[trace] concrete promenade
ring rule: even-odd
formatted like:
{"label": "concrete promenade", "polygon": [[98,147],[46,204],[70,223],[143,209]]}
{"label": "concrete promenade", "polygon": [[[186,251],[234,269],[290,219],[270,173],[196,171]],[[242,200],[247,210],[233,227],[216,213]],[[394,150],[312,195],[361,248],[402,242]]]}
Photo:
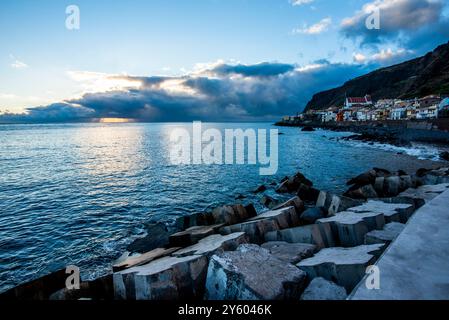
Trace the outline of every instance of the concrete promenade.
{"label": "concrete promenade", "polygon": [[410,220],[404,230],[385,252],[376,264],[380,271],[380,290],[367,290],[364,278],[350,296],[348,300],[449,300],[449,189],[418,210]]}

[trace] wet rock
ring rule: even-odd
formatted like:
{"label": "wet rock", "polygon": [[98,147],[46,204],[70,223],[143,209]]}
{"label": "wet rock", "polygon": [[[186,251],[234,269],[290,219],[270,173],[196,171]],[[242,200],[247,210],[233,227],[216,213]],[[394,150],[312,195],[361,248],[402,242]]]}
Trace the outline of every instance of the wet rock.
{"label": "wet rock", "polygon": [[333,232],[334,237],[337,239],[337,243],[344,247],[352,247],[360,245],[364,243],[365,236],[369,231],[383,228],[385,224],[385,219],[382,213],[371,212],[359,213],[347,211],[346,212],[342,212],[333,217],[318,220],[317,223],[329,223]]}
{"label": "wet rock", "polygon": [[269,209],[273,209],[275,207],[279,205],[280,201],[273,198],[267,195],[265,195],[260,199],[260,203],[265,207]]}
{"label": "wet rock", "polygon": [[278,210],[283,208],[294,207],[296,212],[298,215],[302,213],[304,210],[304,203],[300,198],[296,196],[285,202],[274,207],[273,210]]}
{"label": "wet rock", "polygon": [[344,195],[345,196],[354,199],[360,199],[364,200],[372,198],[377,198],[378,196],[374,188],[370,183],[369,185],[361,186],[356,185],[348,190]]}
{"label": "wet rock", "polygon": [[302,173],[298,172],[294,176],[289,178],[281,183],[279,187],[276,190],[276,192],[281,193],[296,193],[301,185],[302,184],[311,187],[313,186],[313,183],[305,177]]}
{"label": "wet rock", "polygon": [[242,195],[243,194],[239,194],[235,196],[235,199],[238,200],[242,200],[246,199],[246,196]]}
{"label": "wet rock", "polygon": [[449,152],[445,151],[446,152],[442,152],[440,155],[440,157],[442,160],[449,161]]}
{"label": "wet rock", "polygon": [[165,247],[169,244],[169,236],[174,232],[170,232],[166,226],[160,222],[156,224],[151,224],[146,227],[147,236],[136,240],[127,247],[127,251],[132,252],[143,253],[148,252],[155,249]]}
{"label": "wet rock", "polygon": [[382,201],[371,200],[366,203],[360,206],[349,208],[348,211],[352,212],[361,213],[365,213],[370,212],[383,214],[385,218],[386,223],[395,222],[399,222],[406,223],[413,214],[415,210],[415,206],[413,204],[405,203],[389,203]]}
{"label": "wet rock", "polygon": [[176,257],[181,257],[195,255],[204,255],[209,258],[211,255],[225,251],[231,251],[236,250],[239,245],[243,244],[248,242],[247,238],[244,232],[240,232],[224,236],[218,234],[212,235],[201,240],[196,244],[192,246],[182,249],[175,251],[172,255]]}
{"label": "wet rock", "polygon": [[141,265],[146,264],[152,261],[169,255],[181,248],[176,247],[174,248],[167,248],[169,249],[162,248],[158,248],[146,253],[142,254],[133,255],[129,255],[129,252],[126,253],[113,264],[113,272],[117,272],[122,270]]}
{"label": "wet rock", "polygon": [[311,126],[306,126],[302,128],[301,131],[306,132],[313,132],[316,130]]}
{"label": "wet rock", "polygon": [[264,185],[259,186],[255,191],[254,189],[253,193],[256,194],[261,193],[266,191],[267,189],[268,188]]}
{"label": "wet rock", "polygon": [[266,249],[273,255],[279,259],[285,262],[295,264],[306,258],[311,257],[317,251],[317,247],[313,244],[299,243],[291,243],[283,242],[277,241],[279,242],[267,242],[262,244],[262,248]]}
{"label": "wet rock", "polygon": [[326,211],[321,207],[313,207],[308,209],[303,212],[300,218],[304,223],[311,224],[315,223],[318,220],[326,217],[327,215]]}
{"label": "wet rock", "polygon": [[347,186],[356,184],[357,185],[362,186],[370,184],[373,184],[377,176],[377,172],[373,169],[373,170],[368,171],[348,181],[347,184]]}
{"label": "wet rock", "polygon": [[291,300],[298,299],[305,285],[306,279],[306,274],[294,266],[278,259],[269,253],[269,251],[258,246],[246,244],[248,245],[241,245],[235,252],[225,252],[221,254],[212,256],[209,264],[207,276],[205,298],[208,300]]}
{"label": "wet rock", "polygon": [[206,256],[196,255],[184,257],[166,257],[153,261],[148,264],[127,269],[114,274],[113,278],[115,298],[119,300],[190,300],[202,298],[204,291],[204,287],[207,271],[207,266],[208,260]]}
{"label": "wet rock", "polygon": [[372,244],[389,244],[396,239],[405,227],[405,225],[397,222],[393,222],[385,225],[384,230],[375,230],[371,231],[365,235],[365,244],[369,245]]}
{"label": "wet rock", "polygon": [[299,189],[298,187],[297,195],[301,200],[315,203],[317,200],[319,196],[320,192],[319,190],[305,184],[300,184]]}
{"label": "wet rock", "polygon": [[385,178],[384,183],[384,190],[383,195],[391,197],[396,196],[400,193],[401,189],[400,190],[401,180],[399,176],[393,176]]}
{"label": "wet rock", "polygon": [[201,217],[201,213],[197,213],[197,214],[188,215],[180,217],[177,218],[175,222],[175,227],[179,230],[184,230],[188,228],[202,224]]}
{"label": "wet rock", "polygon": [[301,269],[306,272],[311,279],[321,277],[334,282],[340,286],[344,286],[348,293],[353,290],[365,274],[366,267],[373,264],[380,255],[384,246],[383,244],[375,244],[373,245],[364,245],[351,248],[327,248],[320,251],[313,257],[303,260],[296,265]]}
{"label": "wet rock", "polygon": [[342,287],[337,285],[333,282],[332,282],[320,277],[318,277],[313,279],[309,285],[305,290],[301,297],[301,300],[317,301],[322,300],[326,301],[339,300],[346,300],[347,296],[346,290]]}
{"label": "wet rock", "polygon": [[169,237],[169,242],[170,246],[175,247],[186,247],[196,243],[200,240],[213,234],[217,233],[218,229],[225,225],[223,224],[217,224],[219,225],[207,226],[199,226],[190,228],[184,231],[179,232],[174,234]]}

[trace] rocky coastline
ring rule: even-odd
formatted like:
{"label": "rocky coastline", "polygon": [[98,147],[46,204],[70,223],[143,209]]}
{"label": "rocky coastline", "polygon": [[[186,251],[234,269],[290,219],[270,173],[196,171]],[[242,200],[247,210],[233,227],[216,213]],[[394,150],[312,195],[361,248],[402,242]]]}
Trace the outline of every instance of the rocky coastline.
{"label": "rocky coastline", "polygon": [[[210,211],[178,218],[172,226],[158,224],[148,225],[148,236],[134,242],[123,255],[111,265],[112,271],[110,275],[91,281],[82,281],[79,290],[65,289],[66,274],[64,269],[12,289],[0,295],[0,299],[41,300],[287,300],[343,300],[347,298],[365,275],[365,268],[372,265],[403,230],[407,222],[418,209],[445,191],[449,190],[449,168],[421,169],[411,175],[403,171],[393,172],[379,168],[374,168],[348,181],[346,193],[339,195],[316,189],[313,182],[300,172],[271,185],[255,187],[255,192],[266,209],[258,213],[252,204],[237,203],[219,207]],[[279,197],[268,196],[266,191],[274,191]]]}

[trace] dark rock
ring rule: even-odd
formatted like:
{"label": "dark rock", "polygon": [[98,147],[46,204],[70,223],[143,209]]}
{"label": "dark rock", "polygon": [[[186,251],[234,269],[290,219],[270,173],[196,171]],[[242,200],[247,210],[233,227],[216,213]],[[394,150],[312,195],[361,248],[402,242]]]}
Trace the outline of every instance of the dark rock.
{"label": "dark rock", "polygon": [[401,170],[398,170],[397,175],[400,176],[407,176],[408,175],[405,171]]}
{"label": "dark rock", "polygon": [[242,200],[246,199],[246,196],[245,196],[241,194],[237,195],[235,197],[236,200]]}
{"label": "dark rock", "polygon": [[313,182],[306,178],[302,173],[298,172],[292,177],[286,179],[288,180],[284,180],[277,189],[276,192],[281,193],[294,193],[298,191],[299,187],[303,184],[307,186],[312,187],[313,186]]}
{"label": "dark rock", "polygon": [[216,224],[218,225],[206,226],[201,226],[193,227],[183,231],[170,235],[169,240],[169,245],[172,247],[186,247],[195,244],[202,239],[214,234],[217,233],[218,229],[224,226],[224,224]]}
{"label": "dark rock", "polygon": [[310,126],[306,126],[302,128],[301,131],[306,132],[313,132],[316,130],[312,127]]}
{"label": "dark rock", "polygon": [[445,151],[446,152],[442,152],[440,155],[440,158],[446,161],[449,161],[449,152]]}
{"label": "dark rock", "polygon": [[296,212],[298,215],[302,213],[304,210],[305,209],[303,201],[298,197],[297,196],[285,202],[274,207],[273,209],[276,210],[284,208],[293,207],[294,207]]}
{"label": "dark rock", "polygon": [[358,176],[352,179],[347,182],[347,185],[354,185],[354,184],[362,186],[369,184],[373,184],[374,183],[377,176],[377,172],[373,169]]}
{"label": "dark rock", "polygon": [[246,211],[246,214],[248,218],[249,219],[254,217],[257,216],[257,212],[253,204],[249,204],[244,207]]}
{"label": "dark rock", "polygon": [[300,219],[304,222],[308,224],[312,224],[316,222],[318,220],[326,217],[327,213],[324,208],[320,207],[313,207],[306,210],[301,214]]}
{"label": "dark rock", "polygon": [[372,198],[377,198],[378,196],[374,188],[370,183],[369,185],[361,186],[356,185],[349,189],[344,195],[345,196],[354,199],[362,199],[364,200]]}
{"label": "dark rock", "polygon": [[319,190],[309,186],[305,184],[301,184],[298,189],[297,194],[303,201],[311,202],[315,203],[317,200],[319,196],[320,192]]}
{"label": "dark rock", "polygon": [[432,170],[424,168],[421,168],[417,170],[416,175],[416,176],[421,178],[423,177]]}
{"label": "dark rock", "polygon": [[386,177],[391,175],[391,172],[385,169],[381,168],[379,168],[376,167],[372,169],[376,172],[376,176],[379,177]]}
{"label": "dark rock", "polygon": [[254,189],[253,193],[256,194],[261,193],[267,190],[267,187],[264,185],[259,186],[255,191]]}
{"label": "dark rock", "polygon": [[265,207],[269,209],[271,209],[275,207],[280,204],[280,201],[277,200],[267,195],[265,195],[260,199],[260,203]]}
{"label": "dark rock", "polygon": [[137,239],[127,247],[127,251],[133,252],[142,253],[148,252],[157,248],[161,248],[166,247],[169,243],[169,236],[174,232],[170,232],[166,226],[160,222],[156,224],[151,224],[146,227],[147,235],[143,238]]}

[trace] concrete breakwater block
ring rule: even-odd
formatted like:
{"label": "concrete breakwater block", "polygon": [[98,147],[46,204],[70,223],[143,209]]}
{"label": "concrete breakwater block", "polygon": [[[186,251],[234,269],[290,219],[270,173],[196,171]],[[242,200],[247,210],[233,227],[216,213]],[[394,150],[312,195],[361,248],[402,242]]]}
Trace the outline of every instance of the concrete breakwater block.
{"label": "concrete breakwater block", "polygon": [[403,192],[398,197],[402,197],[414,199],[421,199],[425,201],[427,203],[429,202],[444,192],[448,190],[449,190],[449,183],[442,183],[444,184],[430,185],[424,185],[417,188],[411,188]]}
{"label": "concrete breakwater block", "polygon": [[385,224],[385,219],[383,213],[369,212],[359,213],[348,211],[340,213],[333,217],[317,220],[318,225],[323,223],[330,224],[332,232],[339,245],[345,247],[352,247],[364,244],[365,236],[369,231],[383,228]]}
{"label": "concrete breakwater block", "polygon": [[301,300],[317,301],[320,300],[328,301],[335,300],[346,300],[347,296],[346,289],[332,282],[320,277],[313,279],[309,285],[305,290],[301,297]]}
{"label": "concrete breakwater block", "polygon": [[291,207],[286,207],[269,211],[262,213],[257,216],[250,219],[247,221],[270,220],[276,222],[280,229],[282,229],[299,225],[299,217],[294,206],[289,206]]}
{"label": "concrete breakwater block", "polygon": [[370,244],[375,244],[380,243],[389,244],[396,239],[403,230],[405,226],[405,224],[394,222],[386,224],[383,230],[375,230],[368,232],[365,236],[365,244],[369,245]]}
{"label": "concrete breakwater block", "polygon": [[412,215],[415,210],[415,206],[413,204],[401,203],[389,203],[381,201],[371,200],[366,203],[362,205],[348,209],[349,212],[364,213],[371,212],[376,213],[380,213],[384,215],[386,223],[393,222],[397,222],[406,223]]}
{"label": "concrete breakwater block", "polygon": [[325,208],[329,216],[334,215],[339,212],[344,211],[349,208],[363,204],[363,200],[358,200],[352,199],[348,197],[342,196],[338,196],[325,191],[321,191],[318,198],[316,203],[316,207],[320,207]]}
{"label": "concrete breakwater block", "polygon": [[223,235],[227,235],[238,232],[244,232],[247,236],[250,242],[259,244],[263,242],[265,238],[265,234],[272,231],[279,230],[279,226],[275,220],[264,219],[260,220],[254,220],[234,225],[222,227],[219,232]]}
{"label": "concrete breakwater block", "polygon": [[172,254],[173,256],[180,257],[195,255],[204,255],[209,258],[210,256],[219,252],[236,250],[237,247],[242,244],[248,242],[247,238],[244,232],[239,232],[224,236],[219,234],[215,234],[207,237],[201,240],[196,244],[186,248],[178,250]]}
{"label": "concrete breakwater block", "polygon": [[306,273],[300,270],[293,265],[280,260],[269,253],[269,251],[256,245],[245,244],[239,247],[236,251],[223,253],[218,255],[213,255],[210,260],[207,274],[205,298],[209,300],[290,300],[299,298],[306,283]]}
{"label": "concrete breakwater block", "polygon": [[374,244],[372,245],[364,245],[351,248],[327,248],[320,251],[313,257],[303,260],[296,265],[301,269],[306,272],[311,279],[321,277],[334,282],[340,286],[343,286],[349,293],[355,287],[364,276],[367,267],[373,264],[380,255],[384,246],[383,244]]}
{"label": "concrete breakwater block", "polygon": [[128,253],[127,253],[116,261],[113,265],[113,272],[121,271],[122,270],[141,265],[146,264],[154,260],[167,256],[180,249],[181,248],[175,247],[173,248],[158,248],[143,254],[128,256]]}
{"label": "concrete breakwater block", "polygon": [[196,243],[200,240],[211,235],[216,233],[225,224],[217,224],[219,225],[205,226],[198,226],[192,227],[184,231],[179,232],[174,234],[169,237],[169,242],[170,246],[175,247],[184,247],[189,246]]}
{"label": "concrete breakwater block", "polygon": [[261,245],[261,247],[269,251],[272,255],[281,260],[288,263],[295,264],[306,258],[312,257],[317,250],[316,245],[303,243],[290,243],[278,241],[273,242],[267,242]]}
{"label": "concrete breakwater block", "polygon": [[274,207],[273,210],[277,210],[290,207],[294,207],[296,211],[296,212],[299,216],[305,209],[304,202],[297,196],[281,204]]}
{"label": "concrete breakwater block", "polygon": [[208,260],[206,256],[196,255],[184,257],[165,257],[151,262],[145,265],[135,267],[113,274],[114,294],[116,299],[123,300],[168,300],[191,299],[200,299],[203,295],[206,276]]}
{"label": "concrete breakwater block", "polygon": [[334,241],[331,229],[329,224],[323,225],[314,224],[312,225],[302,226],[283,230],[279,230],[266,233],[265,237],[265,241],[281,241],[291,243],[305,243],[312,244],[316,245],[319,249],[327,247],[334,245]]}

